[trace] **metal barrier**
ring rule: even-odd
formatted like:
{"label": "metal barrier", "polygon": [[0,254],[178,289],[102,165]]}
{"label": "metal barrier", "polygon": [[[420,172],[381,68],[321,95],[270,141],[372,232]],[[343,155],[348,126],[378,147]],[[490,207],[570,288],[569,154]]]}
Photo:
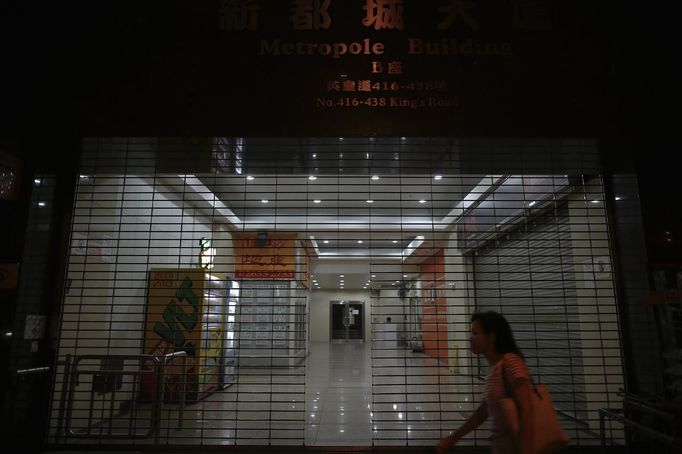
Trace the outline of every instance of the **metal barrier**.
{"label": "metal barrier", "polygon": [[[659,408],[653,404],[635,395],[622,391],[618,394],[623,397],[623,408],[619,409],[601,408],[599,412],[600,444],[601,443],[602,452],[606,452],[606,443],[607,445],[605,420],[608,418],[620,422],[626,428],[653,439],[664,443],[671,447],[677,446],[678,450],[680,447],[680,440],[674,436],[676,419],[674,415]],[[658,429],[653,428],[635,420],[631,412],[632,409],[644,412],[652,416],[670,421],[670,435]]]}
{"label": "metal barrier", "polygon": [[[58,417],[58,432],[69,438],[89,439],[93,438],[128,439],[147,439],[153,437],[158,444],[161,428],[161,417],[165,395],[167,368],[171,362],[178,358],[182,358],[182,390],[180,394],[180,400],[177,430],[181,430],[183,426],[187,375],[187,354],[183,350],[160,357],[149,355],[94,355],[68,356],[57,364],[64,366],[64,380],[61,391],[61,404]],[[74,422],[74,404],[76,394],[90,392],[85,408],[79,410],[86,412],[85,423],[82,427],[75,427]],[[154,391],[149,393],[149,403],[138,403],[138,394],[147,378],[153,378]],[[123,377],[130,377],[129,388],[122,392],[131,394],[131,399],[117,400],[117,393],[123,386]],[[92,376],[89,391],[78,391],[82,377]],[[148,426],[140,432],[138,421],[148,421]],[[134,370],[126,369],[126,361],[138,365]],[[100,368],[92,369],[92,361],[97,361]],[[149,412],[149,417],[138,419],[144,412]],[[103,396],[96,407],[96,395]]]}

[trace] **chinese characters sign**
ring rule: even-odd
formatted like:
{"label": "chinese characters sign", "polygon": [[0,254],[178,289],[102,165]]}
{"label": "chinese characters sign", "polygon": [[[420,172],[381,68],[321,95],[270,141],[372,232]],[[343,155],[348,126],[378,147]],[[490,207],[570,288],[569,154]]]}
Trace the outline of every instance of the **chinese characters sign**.
{"label": "chinese characters sign", "polygon": [[264,244],[259,242],[257,234],[248,234],[238,235],[233,236],[235,255],[235,278],[240,279],[273,279],[296,280],[296,235],[269,234]]}

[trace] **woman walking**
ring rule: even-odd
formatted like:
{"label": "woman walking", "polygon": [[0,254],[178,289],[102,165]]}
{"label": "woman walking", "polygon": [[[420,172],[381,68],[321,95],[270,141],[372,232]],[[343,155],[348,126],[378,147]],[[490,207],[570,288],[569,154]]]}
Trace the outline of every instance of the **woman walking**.
{"label": "woman walking", "polygon": [[[450,446],[454,445],[464,436],[481,425],[490,416],[492,424],[490,440],[493,454],[530,454],[534,452],[532,444],[533,436],[533,409],[531,397],[532,387],[529,370],[514,340],[510,326],[504,316],[492,311],[473,314],[471,321],[471,331],[470,344],[473,353],[485,356],[489,364],[489,368],[484,401],[464,424],[450,435],[440,440],[435,450],[440,454],[444,454]],[[508,425],[500,401],[508,396],[514,399],[519,410],[519,435],[514,434]]]}

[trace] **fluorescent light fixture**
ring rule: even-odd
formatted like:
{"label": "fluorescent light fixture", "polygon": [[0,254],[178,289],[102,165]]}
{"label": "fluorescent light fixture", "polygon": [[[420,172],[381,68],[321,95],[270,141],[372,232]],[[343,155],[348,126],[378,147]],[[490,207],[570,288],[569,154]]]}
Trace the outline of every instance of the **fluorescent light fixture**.
{"label": "fluorescent light fixture", "polygon": [[371,178],[372,180],[376,180],[375,181],[380,179],[381,178],[377,175],[373,175]]}
{"label": "fluorescent light fixture", "polygon": [[420,199],[419,202],[421,204],[425,204],[427,201],[423,199]]}
{"label": "fluorescent light fixture", "polygon": [[527,205],[530,207],[534,206],[536,203],[536,201],[532,201]]}
{"label": "fluorescent light fixture", "polygon": [[261,202],[262,204],[266,204],[269,203],[269,200],[265,199],[262,199]]}
{"label": "fluorescent light fixture", "polygon": [[250,175],[249,175],[245,178],[249,181],[252,181],[256,178],[254,177]]}
{"label": "fluorescent light fixture", "polygon": [[443,176],[441,175],[435,175],[434,177],[434,181],[435,180],[439,181],[442,180]]}
{"label": "fluorescent light fixture", "polygon": [[399,242],[397,240],[393,240],[392,242],[393,244],[397,244]]}
{"label": "fluorescent light fixture", "polygon": [[370,199],[369,199],[365,201],[367,202],[366,203],[370,204],[374,203],[374,200]]}
{"label": "fluorescent light fixture", "polygon": [[411,241],[407,248],[403,251],[402,255],[402,259],[404,260],[412,254],[417,248],[423,244],[425,237],[421,235],[418,235]]}
{"label": "fluorescent light fixture", "polygon": [[591,200],[591,203],[595,204],[601,202],[598,200]]}
{"label": "fluorescent light fixture", "polygon": [[339,275],[340,278],[343,278],[345,276],[343,275]]}
{"label": "fluorescent light fixture", "polygon": [[86,175],[80,175],[79,178],[82,179],[87,179],[90,178]]}
{"label": "fluorescent light fixture", "polygon": [[313,181],[317,179],[317,177],[313,175],[310,175],[308,178],[308,180]]}
{"label": "fluorescent light fixture", "polygon": [[317,199],[313,200],[313,203],[318,204],[322,203],[321,202],[321,200],[320,199]]}

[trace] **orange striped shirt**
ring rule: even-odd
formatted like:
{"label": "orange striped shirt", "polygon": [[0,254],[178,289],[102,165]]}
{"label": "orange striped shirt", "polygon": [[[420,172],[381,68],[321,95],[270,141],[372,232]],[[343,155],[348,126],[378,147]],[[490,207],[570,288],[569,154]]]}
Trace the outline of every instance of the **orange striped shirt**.
{"label": "orange striped shirt", "polygon": [[[516,386],[525,380],[530,380],[530,372],[528,367],[524,360],[518,355],[514,353],[507,353],[495,365],[490,368],[487,379],[485,396],[488,413],[492,423],[491,434],[491,438],[496,438],[506,434],[507,430],[504,415],[501,413],[499,404],[500,400],[506,397],[514,397],[508,394],[507,390],[511,393]],[[506,386],[502,376],[503,369],[505,374]]]}

